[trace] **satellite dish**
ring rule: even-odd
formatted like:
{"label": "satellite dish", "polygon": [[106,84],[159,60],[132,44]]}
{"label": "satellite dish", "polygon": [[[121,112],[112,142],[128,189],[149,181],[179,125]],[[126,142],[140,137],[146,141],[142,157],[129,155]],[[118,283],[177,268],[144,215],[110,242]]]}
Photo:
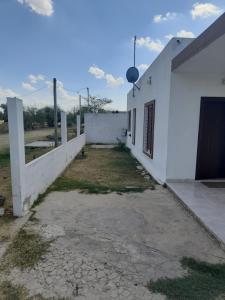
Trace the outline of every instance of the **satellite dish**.
{"label": "satellite dish", "polygon": [[133,84],[137,81],[139,77],[139,73],[138,69],[134,66],[135,67],[130,67],[127,71],[126,76],[127,80],[129,83],[133,83]]}
{"label": "satellite dish", "polygon": [[133,84],[133,97],[135,97],[134,91],[134,87],[136,87],[139,91],[140,89],[136,84],[137,79],[138,81],[139,76],[139,72],[135,65],[136,61],[136,35],[134,38],[134,66],[129,68],[127,71],[126,76],[128,82]]}

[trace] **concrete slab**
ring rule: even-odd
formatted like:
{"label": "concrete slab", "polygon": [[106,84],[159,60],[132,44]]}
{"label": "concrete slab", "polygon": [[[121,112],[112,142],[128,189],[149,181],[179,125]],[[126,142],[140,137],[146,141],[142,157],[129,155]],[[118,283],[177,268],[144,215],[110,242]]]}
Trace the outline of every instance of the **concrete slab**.
{"label": "concrete slab", "polygon": [[47,148],[54,147],[55,142],[53,141],[34,141],[36,142],[32,142],[25,145],[25,147],[41,148]]}
{"label": "concrete slab", "polygon": [[198,219],[222,245],[225,249],[225,189],[221,188],[209,188],[200,182],[168,182],[167,185],[185,205]]}
{"label": "concrete slab", "polygon": [[119,195],[115,193],[104,195],[95,195],[81,194],[76,191],[66,192],[56,192],[49,194],[43,203],[36,208],[35,220],[26,222],[25,229],[37,231],[44,239],[52,241],[50,250],[33,269],[18,270],[13,268],[9,274],[0,274],[0,280],[6,280],[24,286],[29,292],[29,296],[34,297],[38,294],[47,299],[114,300],[165,300],[166,296],[153,294],[145,286],[150,279],[155,280],[162,277],[175,277],[185,275],[185,271],[180,264],[180,259],[186,256],[210,262],[225,262],[225,254],[219,246],[184,208],[178,202],[172,193],[160,186],[156,186],[156,191],[148,190],[143,193],[136,193]]}

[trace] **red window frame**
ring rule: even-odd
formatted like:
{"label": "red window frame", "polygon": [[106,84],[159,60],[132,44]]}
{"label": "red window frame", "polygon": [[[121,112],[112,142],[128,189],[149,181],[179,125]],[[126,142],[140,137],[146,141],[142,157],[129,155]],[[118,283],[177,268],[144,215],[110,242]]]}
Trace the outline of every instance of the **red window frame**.
{"label": "red window frame", "polygon": [[155,116],[155,100],[153,100],[145,104],[144,109],[144,127],[143,134],[144,132],[143,143],[143,152],[147,155],[152,159],[153,159],[154,145],[154,136]]}

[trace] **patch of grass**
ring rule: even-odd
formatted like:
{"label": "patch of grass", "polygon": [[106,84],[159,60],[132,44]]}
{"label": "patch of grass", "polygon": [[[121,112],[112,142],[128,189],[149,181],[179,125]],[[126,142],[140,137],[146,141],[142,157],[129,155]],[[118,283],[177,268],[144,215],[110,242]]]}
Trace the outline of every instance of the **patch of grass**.
{"label": "patch of grass", "polygon": [[13,267],[17,267],[22,270],[27,268],[31,268],[35,266],[42,258],[48,251],[51,241],[45,241],[39,234],[32,231],[28,231],[24,229],[21,229],[12,242],[9,246],[5,254],[2,259],[1,265],[1,269],[7,270]]}
{"label": "patch of grass", "polygon": [[117,146],[116,146],[113,148],[115,151],[124,152],[130,153],[130,149],[126,146],[126,144],[122,142],[118,139],[118,143]]}
{"label": "patch of grass", "polygon": [[51,188],[51,187],[47,189],[44,193],[40,194],[39,194],[38,198],[34,202],[32,206],[32,209],[41,204],[45,199],[45,198],[48,194],[48,193],[52,191]]}
{"label": "patch of grass", "polygon": [[36,211],[35,210],[31,210],[32,212],[31,216],[29,217],[29,221],[36,224],[39,223],[40,220],[36,217],[35,218]]}
{"label": "patch of grass", "polygon": [[[24,286],[20,285],[13,285],[10,281],[6,280],[1,283],[0,284],[0,299],[3,300],[53,300],[53,298],[46,298],[39,294],[31,297],[29,296],[28,291]],[[57,298],[57,300],[69,300],[69,298],[68,298],[62,297],[64,298]]]}
{"label": "patch of grass", "polygon": [[107,186],[99,184],[94,184],[87,181],[81,181],[68,178],[64,177],[60,177],[62,178],[57,179],[50,189],[52,191],[66,191],[73,190],[77,189],[84,193],[97,194],[105,194],[113,192],[123,193],[134,192],[143,192],[145,188],[139,187],[125,187],[111,186]]}
{"label": "patch of grass", "polygon": [[121,193],[128,192],[143,192],[146,188],[154,189],[155,185],[152,180],[146,180],[141,176],[141,172],[136,169],[137,162],[127,151],[116,151],[113,149],[97,149],[86,147],[85,150],[85,159],[75,159],[60,178],[58,178],[51,188],[51,190],[72,190],[77,189],[89,193],[103,193],[117,192]]}
{"label": "patch of grass", "polygon": [[7,241],[10,239],[10,236],[13,223],[14,222],[16,218],[11,216],[4,216],[0,217],[0,242]]}
{"label": "patch of grass", "polygon": [[9,151],[3,151],[5,152],[1,152],[0,155],[0,168],[4,167],[9,165],[10,161],[10,156]]}
{"label": "patch of grass", "polygon": [[172,279],[164,278],[158,280],[154,282],[150,281],[148,285],[149,290],[155,293],[160,293],[166,295],[169,300],[206,300],[221,299],[225,299],[225,264],[210,264],[205,262],[197,261],[192,258],[183,258],[181,262],[182,266],[189,271],[187,275],[183,277],[179,278]]}
{"label": "patch of grass", "polygon": [[136,169],[137,162],[127,151],[116,151],[113,149],[94,149],[87,146],[84,151],[85,155],[83,157],[82,151],[70,165],[61,177],[60,177],[49,187],[45,193],[41,194],[37,200],[33,203],[33,208],[42,203],[49,192],[56,191],[65,191],[78,190],[82,193],[97,194],[106,194],[114,192],[121,193],[129,193],[133,192],[136,193],[145,191],[147,189],[155,189],[155,182],[152,180],[146,180],[141,176],[141,172]]}
{"label": "patch of grass", "polygon": [[28,299],[26,290],[23,286],[17,285],[12,285],[12,283],[8,281],[3,281],[0,285],[0,299],[5,300],[21,300]]}

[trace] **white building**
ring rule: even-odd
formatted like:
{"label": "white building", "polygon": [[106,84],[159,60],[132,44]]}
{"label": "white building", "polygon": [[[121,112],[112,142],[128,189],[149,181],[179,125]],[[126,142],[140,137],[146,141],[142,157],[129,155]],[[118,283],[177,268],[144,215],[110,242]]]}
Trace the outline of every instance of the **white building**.
{"label": "white building", "polygon": [[220,18],[196,39],[173,38],[136,84],[141,90],[135,88],[134,95],[132,89],[128,94],[127,107],[129,114],[127,146],[131,149],[133,154],[145,167],[154,178],[161,183],[171,180],[184,180],[207,179],[225,178],[225,13]]}

